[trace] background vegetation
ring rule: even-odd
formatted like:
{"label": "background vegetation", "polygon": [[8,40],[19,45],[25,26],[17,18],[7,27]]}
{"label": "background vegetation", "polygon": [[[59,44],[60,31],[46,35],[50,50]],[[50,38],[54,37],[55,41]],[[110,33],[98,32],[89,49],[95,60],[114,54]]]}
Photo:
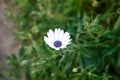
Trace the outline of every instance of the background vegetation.
{"label": "background vegetation", "polygon": [[[13,55],[9,57],[8,58],[8,62],[9,66],[8,71],[5,72],[7,73],[0,76],[3,77],[3,80],[22,80],[22,78],[25,78],[25,80],[120,80],[120,1],[118,0],[13,0],[11,4],[11,8],[13,9],[15,13],[8,12],[7,17],[11,19],[14,19],[15,24],[18,30],[19,31],[14,33],[16,37],[20,42],[21,43],[21,47],[19,51],[18,56]],[[55,28],[59,28],[63,29],[71,34],[72,42],[72,44],[68,45],[66,49],[63,49],[59,51],[56,51],[48,47],[43,40],[43,38],[46,34],[49,29],[53,29]]]}

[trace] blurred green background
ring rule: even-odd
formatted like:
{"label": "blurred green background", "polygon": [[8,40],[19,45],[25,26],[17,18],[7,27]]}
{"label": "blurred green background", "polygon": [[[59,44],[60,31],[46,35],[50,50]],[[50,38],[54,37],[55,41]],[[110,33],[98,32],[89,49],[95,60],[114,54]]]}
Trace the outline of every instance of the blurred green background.
{"label": "blurred green background", "polygon": [[[8,13],[6,15],[9,19],[13,19],[18,30],[18,32],[14,32],[15,37],[20,41],[21,47],[19,51],[18,56],[13,55],[7,58],[7,60],[9,67],[6,72],[6,74],[1,74],[1,77],[5,80],[21,80],[25,77],[25,80],[120,80],[120,1],[118,0],[12,0],[11,3],[10,7],[16,13],[12,13],[8,9]],[[48,47],[44,41],[43,42],[43,38],[46,34],[49,29],[54,29],[56,28],[60,28],[70,33],[72,40],[72,44],[68,45],[66,49],[63,49],[59,51],[56,51]]]}

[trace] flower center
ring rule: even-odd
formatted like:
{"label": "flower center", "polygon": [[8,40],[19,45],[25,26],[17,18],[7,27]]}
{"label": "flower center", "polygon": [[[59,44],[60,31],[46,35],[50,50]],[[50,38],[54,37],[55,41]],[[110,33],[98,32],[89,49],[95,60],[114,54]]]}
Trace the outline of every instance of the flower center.
{"label": "flower center", "polygon": [[61,41],[57,40],[54,42],[54,46],[56,47],[60,47],[62,45]]}

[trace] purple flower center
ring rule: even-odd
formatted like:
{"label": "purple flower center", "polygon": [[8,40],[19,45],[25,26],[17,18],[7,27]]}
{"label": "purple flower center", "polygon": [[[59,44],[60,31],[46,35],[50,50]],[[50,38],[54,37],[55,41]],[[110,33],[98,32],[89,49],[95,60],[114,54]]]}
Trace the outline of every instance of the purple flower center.
{"label": "purple flower center", "polygon": [[62,44],[62,42],[58,40],[57,39],[54,43],[55,48],[56,47],[60,47]]}

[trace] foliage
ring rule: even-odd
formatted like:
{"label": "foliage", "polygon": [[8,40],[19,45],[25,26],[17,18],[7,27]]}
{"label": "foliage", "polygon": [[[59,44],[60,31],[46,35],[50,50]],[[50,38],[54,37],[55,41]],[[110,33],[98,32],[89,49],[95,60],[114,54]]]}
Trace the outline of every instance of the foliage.
{"label": "foliage", "polygon": [[[99,0],[101,1],[95,0],[15,0],[13,1],[12,2],[12,6],[15,11],[15,16],[8,15],[8,18],[9,17],[15,20],[16,27],[18,28],[18,32],[15,32],[15,37],[19,40],[21,44],[21,48],[19,50],[18,56],[13,55],[8,58],[9,65],[9,69],[5,75],[5,80],[22,80],[23,77],[27,80],[119,80],[120,78],[120,42],[120,12],[118,11],[120,4],[119,0]],[[68,45],[66,49],[61,49],[63,50],[57,51],[53,50],[47,46],[43,40],[43,38],[46,34],[49,29],[59,28],[59,27],[65,30],[66,31],[70,32],[72,40],[72,44]]]}

